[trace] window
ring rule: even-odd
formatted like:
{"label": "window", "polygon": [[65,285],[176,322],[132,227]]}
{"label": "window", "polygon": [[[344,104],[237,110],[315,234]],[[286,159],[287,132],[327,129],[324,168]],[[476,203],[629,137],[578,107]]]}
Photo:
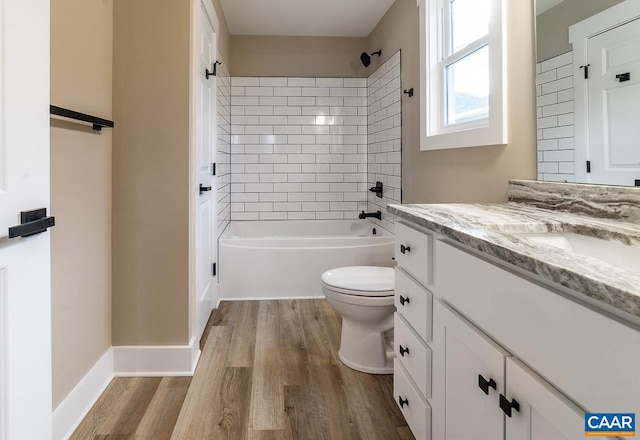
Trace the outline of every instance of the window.
{"label": "window", "polygon": [[504,0],[419,0],[420,12],[421,80],[421,150],[428,150],[502,144],[507,144],[505,55],[504,30]]}

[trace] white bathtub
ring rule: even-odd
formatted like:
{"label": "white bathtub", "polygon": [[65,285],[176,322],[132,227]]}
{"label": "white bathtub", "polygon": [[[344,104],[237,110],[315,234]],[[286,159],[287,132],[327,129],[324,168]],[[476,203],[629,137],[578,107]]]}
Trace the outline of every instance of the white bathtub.
{"label": "white bathtub", "polygon": [[[220,293],[222,299],[312,298],[323,297],[320,285],[320,275],[327,270],[341,266],[364,265],[392,266],[394,237],[386,231],[365,220],[323,221],[272,221],[232,222],[220,239],[219,245]],[[374,226],[377,234],[373,234]]]}

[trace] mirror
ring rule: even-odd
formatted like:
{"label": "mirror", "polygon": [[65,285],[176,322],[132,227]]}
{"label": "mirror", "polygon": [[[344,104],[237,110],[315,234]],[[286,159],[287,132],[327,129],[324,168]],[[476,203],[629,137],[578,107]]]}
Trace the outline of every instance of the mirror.
{"label": "mirror", "polygon": [[[537,61],[536,67],[538,180],[561,181],[640,186],[640,104],[640,2],[633,0],[536,0],[536,27]],[[573,45],[568,39],[571,26]]]}

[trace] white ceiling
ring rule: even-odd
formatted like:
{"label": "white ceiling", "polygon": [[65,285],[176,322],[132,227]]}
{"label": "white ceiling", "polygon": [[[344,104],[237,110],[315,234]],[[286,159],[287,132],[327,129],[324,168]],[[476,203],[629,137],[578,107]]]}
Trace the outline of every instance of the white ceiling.
{"label": "white ceiling", "polygon": [[222,5],[231,35],[267,35],[290,36],[330,36],[367,37],[395,0],[221,0]]}
{"label": "white ceiling", "polygon": [[536,14],[539,15],[544,12],[556,6],[564,1],[565,0],[536,0]]}

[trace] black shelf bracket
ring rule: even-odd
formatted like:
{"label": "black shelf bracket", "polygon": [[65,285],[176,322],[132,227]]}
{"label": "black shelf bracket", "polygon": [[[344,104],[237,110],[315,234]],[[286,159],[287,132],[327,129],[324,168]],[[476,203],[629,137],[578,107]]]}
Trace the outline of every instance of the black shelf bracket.
{"label": "black shelf bracket", "polygon": [[109,120],[86,114],[56,106],[50,104],[50,114],[80,121],[89,123],[93,125],[93,130],[97,131],[101,131],[102,128],[114,128],[114,122]]}

